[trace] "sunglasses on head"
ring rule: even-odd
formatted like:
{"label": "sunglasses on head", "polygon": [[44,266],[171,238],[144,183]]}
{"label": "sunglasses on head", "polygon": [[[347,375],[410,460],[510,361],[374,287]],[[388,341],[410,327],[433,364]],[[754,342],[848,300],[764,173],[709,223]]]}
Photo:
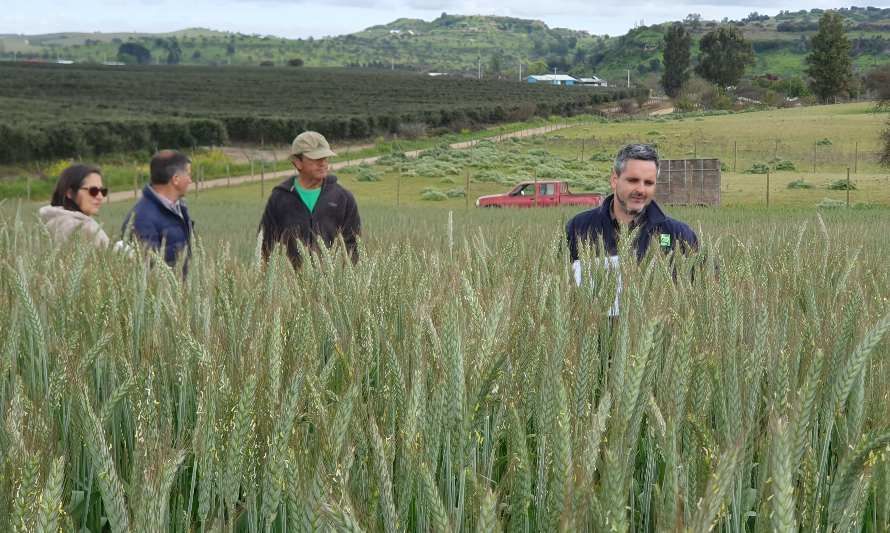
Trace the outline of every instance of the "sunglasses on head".
{"label": "sunglasses on head", "polygon": [[101,193],[104,197],[108,197],[109,189],[106,187],[101,187],[94,186],[90,187],[81,187],[82,190],[86,190],[91,197],[97,197]]}

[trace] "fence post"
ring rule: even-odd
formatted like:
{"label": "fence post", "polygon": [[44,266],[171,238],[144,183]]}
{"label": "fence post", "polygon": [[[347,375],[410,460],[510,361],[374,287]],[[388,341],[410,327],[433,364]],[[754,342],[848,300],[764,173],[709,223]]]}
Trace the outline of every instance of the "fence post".
{"label": "fence post", "polygon": [[847,167],[847,176],[846,197],[846,205],[848,209],[850,206],[850,190],[851,186],[850,175],[850,169],[851,168]]}
{"label": "fence post", "polygon": [[813,146],[812,161],[813,173],[816,173],[816,155],[817,145],[815,142]]}
{"label": "fence post", "polygon": [[770,178],[770,171],[768,168],[766,176],[766,207],[769,208],[770,201],[769,200]]}
{"label": "fence post", "polygon": [[398,208],[400,205],[400,193],[401,177],[401,173],[398,173],[396,179],[397,189],[396,194],[397,192],[396,199],[396,207]]}
{"label": "fence post", "polygon": [[138,190],[139,172],[135,172],[133,176],[133,188],[132,186],[134,199],[137,198],[138,194]]}
{"label": "fence post", "polygon": [[265,161],[263,158],[260,162],[261,168],[260,172],[261,174],[260,180],[261,182],[261,199],[265,197],[264,190],[264,177]]}
{"label": "fence post", "polygon": [[231,185],[231,176],[230,167],[228,163],[227,162],[226,167],[227,183],[227,187],[230,187]]}
{"label": "fence post", "polygon": [[585,151],[585,145],[586,139],[584,138],[582,138],[581,157],[581,161],[585,160],[584,159]]}
{"label": "fence post", "polygon": [[772,159],[776,160],[777,158],[779,142],[779,138],[775,139],[774,158]]}
{"label": "fence post", "polygon": [[854,155],[854,174],[858,173],[858,142],[857,140],[855,144]]}
{"label": "fence post", "polygon": [[734,147],[733,166],[733,172],[737,172],[737,140],[735,140],[734,143]]}
{"label": "fence post", "polygon": [[27,201],[30,202],[31,200],[31,178],[30,174],[26,174],[26,187]]}
{"label": "fence post", "polygon": [[468,168],[466,170],[466,175],[465,198],[465,209],[468,210],[469,206],[470,183],[470,172]]}

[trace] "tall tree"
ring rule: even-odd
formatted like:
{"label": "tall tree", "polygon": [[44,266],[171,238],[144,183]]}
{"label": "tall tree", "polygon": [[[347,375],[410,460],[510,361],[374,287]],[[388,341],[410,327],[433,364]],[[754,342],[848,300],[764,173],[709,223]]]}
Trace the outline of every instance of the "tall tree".
{"label": "tall tree", "polygon": [[824,102],[848,92],[852,74],[851,45],[844,32],[842,16],[834,12],[826,12],[820,19],[818,32],[811,40],[811,51],[806,60],[808,65],[807,74],[811,77],[810,86],[814,94]]}
{"label": "tall tree", "polygon": [[151,53],[148,49],[141,45],[136,43],[123,43],[118,50],[118,59],[123,62],[128,63],[149,64],[151,61]]}
{"label": "tall tree", "polygon": [[675,23],[667,29],[665,34],[663,59],[664,69],[661,80],[661,84],[666,94],[672,98],[677,96],[682,86],[690,78],[691,48],[691,35],[681,23]]}
{"label": "tall tree", "polygon": [[175,38],[171,38],[168,42],[165,43],[165,48],[167,49],[168,53],[166,61],[167,65],[171,65],[180,64],[182,57],[182,51],[177,40]]}
{"label": "tall tree", "polygon": [[[866,87],[875,92],[877,99],[875,106],[875,111],[879,112],[884,111],[890,111],[890,65],[886,65],[873,70],[867,75],[865,82]],[[881,134],[880,138],[883,145],[880,154],[880,163],[884,166],[890,168],[890,116],[888,116],[885,130]]]}
{"label": "tall tree", "polygon": [[754,53],[751,45],[744,37],[741,31],[734,26],[722,26],[717,29],[705,34],[700,41],[700,50],[699,63],[696,68],[696,72],[705,79],[714,83],[722,90],[729,86],[736,85],[743,75],[746,68],[754,63]]}

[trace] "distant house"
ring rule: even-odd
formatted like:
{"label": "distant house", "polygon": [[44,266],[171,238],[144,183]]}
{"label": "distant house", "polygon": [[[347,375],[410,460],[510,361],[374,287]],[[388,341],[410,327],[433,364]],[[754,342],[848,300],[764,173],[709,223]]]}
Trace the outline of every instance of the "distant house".
{"label": "distant house", "polygon": [[586,86],[601,87],[608,87],[608,82],[596,76],[586,78],[582,78],[578,79],[578,84]]}
{"label": "distant house", "polygon": [[542,83],[554,85],[560,85],[569,86],[574,85],[578,81],[574,78],[568,75],[548,74],[546,75],[532,75],[528,76],[527,81],[529,83]]}

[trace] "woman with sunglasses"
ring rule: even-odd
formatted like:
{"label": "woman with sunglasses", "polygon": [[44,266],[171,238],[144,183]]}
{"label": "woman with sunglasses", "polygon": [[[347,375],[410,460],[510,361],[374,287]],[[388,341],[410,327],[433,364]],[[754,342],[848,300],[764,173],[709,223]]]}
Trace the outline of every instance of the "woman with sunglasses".
{"label": "woman with sunglasses", "polygon": [[104,187],[101,172],[98,167],[81,164],[76,164],[67,168],[61,173],[51,200],[50,205],[40,208],[38,214],[54,239],[60,243],[69,239],[78,230],[85,239],[97,246],[106,247],[109,243],[109,238],[94,218],[108,194],[108,188]]}

